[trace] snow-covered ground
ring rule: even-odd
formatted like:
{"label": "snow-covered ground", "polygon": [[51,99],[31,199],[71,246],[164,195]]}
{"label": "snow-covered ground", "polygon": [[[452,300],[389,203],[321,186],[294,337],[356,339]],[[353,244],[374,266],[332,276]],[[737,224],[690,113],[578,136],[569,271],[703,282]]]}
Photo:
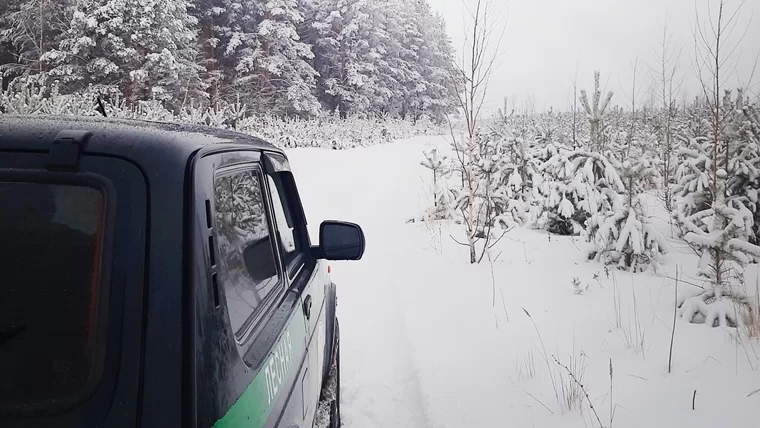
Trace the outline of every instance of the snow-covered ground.
{"label": "snow-covered ground", "polygon": [[[369,244],[362,262],[333,264],[333,277],[339,288],[339,316],[341,321],[342,411],[346,428],[399,427],[595,427],[751,427],[760,426],[760,391],[760,356],[760,342],[738,335],[735,329],[710,328],[677,320],[673,349],[672,373],[668,374],[668,356],[673,322],[676,266],[686,282],[700,284],[695,274],[696,259],[684,244],[670,238],[669,254],[657,273],[629,274],[586,260],[590,245],[581,238],[558,237],[526,228],[513,230],[494,249],[497,261],[469,266],[466,249],[453,242],[449,235],[461,233],[455,224],[436,226],[406,222],[425,210],[431,172],[418,164],[427,143],[446,149],[444,137],[421,137],[392,144],[341,151],[298,149],[289,152],[314,238],[322,219],[342,219],[362,224]],[[575,372],[595,407],[590,410],[587,399],[554,357]],[[670,228],[654,198],[650,207],[664,233]],[[678,293],[692,291],[695,286],[680,282]],[[753,289],[756,275],[749,275]]]}

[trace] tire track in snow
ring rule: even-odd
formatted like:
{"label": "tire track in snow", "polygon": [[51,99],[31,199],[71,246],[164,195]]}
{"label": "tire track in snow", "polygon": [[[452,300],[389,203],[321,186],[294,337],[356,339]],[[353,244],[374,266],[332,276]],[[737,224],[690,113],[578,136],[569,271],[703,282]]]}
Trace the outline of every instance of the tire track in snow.
{"label": "tire track in snow", "polygon": [[[340,218],[361,224],[367,236],[368,247],[362,263],[337,263],[333,276],[339,288],[338,314],[341,319],[342,399],[343,422],[347,428],[396,427],[432,427],[413,352],[414,338],[409,337],[404,311],[413,305],[406,305],[399,287],[408,285],[393,269],[402,263],[403,252],[397,250],[403,241],[404,208],[411,209],[410,217],[416,212],[419,177],[402,176],[396,172],[415,172],[424,145],[417,143],[395,143],[397,144],[340,152],[317,150],[298,150],[288,153],[297,175],[298,183],[307,214],[313,223],[325,218]],[[399,157],[399,151],[409,152],[409,156]],[[329,194],[329,202],[324,199],[325,192]]]}

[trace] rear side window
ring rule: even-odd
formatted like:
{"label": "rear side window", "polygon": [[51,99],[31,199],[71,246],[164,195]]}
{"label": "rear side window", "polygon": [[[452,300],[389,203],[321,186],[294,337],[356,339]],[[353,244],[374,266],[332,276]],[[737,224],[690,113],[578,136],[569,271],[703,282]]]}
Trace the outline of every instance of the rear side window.
{"label": "rear side window", "polygon": [[256,323],[257,317],[283,288],[266,208],[263,196],[262,177],[259,171],[254,169],[246,169],[218,175],[214,184],[215,234],[219,256],[220,277],[226,300],[231,325],[238,343],[244,341]]}
{"label": "rear side window", "polygon": [[96,335],[97,325],[106,321],[98,318],[99,284],[103,227],[103,196],[100,191],[89,187],[20,182],[0,182],[0,410],[7,411],[38,409],[78,400],[97,382],[103,354],[102,342]]}

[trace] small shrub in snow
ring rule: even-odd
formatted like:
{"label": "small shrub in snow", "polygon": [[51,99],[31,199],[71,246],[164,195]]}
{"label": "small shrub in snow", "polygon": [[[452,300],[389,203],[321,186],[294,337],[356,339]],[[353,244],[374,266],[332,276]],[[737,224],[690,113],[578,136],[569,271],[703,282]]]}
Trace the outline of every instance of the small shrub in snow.
{"label": "small shrub in snow", "polygon": [[[564,363],[555,356],[552,357],[556,365],[558,382],[555,393],[559,395],[560,406],[562,413],[571,412],[581,408],[584,402],[584,398],[588,398],[584,385],[585,370],[587,365],[585,352],[581,351],[580,355],[572,355],[568,358],[568,362]],[[593,404],[589,399],[588,403],[593,411]]]}
{"label": "small shrub in snow", "polygon": [[572,285],[574,290],[574,294],[578,295],[582,295],[583,294],[589,290],[590,287],[587,283],[584,287],[578,277],[574,277],[572,280]]}

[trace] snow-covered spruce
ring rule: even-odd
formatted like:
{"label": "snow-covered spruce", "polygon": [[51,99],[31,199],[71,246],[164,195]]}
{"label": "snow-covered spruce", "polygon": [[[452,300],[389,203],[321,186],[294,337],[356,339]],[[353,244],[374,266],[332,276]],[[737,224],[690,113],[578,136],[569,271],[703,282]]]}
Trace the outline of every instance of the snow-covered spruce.
{"label": "snow-covered spruce", "polygon": [[602,151],[604,148],[604,141],[603,137],[606,127],[605,119],[609,112],[608,109],[613,93],[609,91],[603,99],[600,87],[600,71],[594,72],[594,91],[590,103],[586,90],[581,90],[580,100],[586,112],[587,119],[590,127],[590,150]]}
{"label": "snow-covered spruce", "polygon": [[454,198],[453,207],[457,215],[456,219],[467,226],[467,232],[476,243],[481,241],[482,247],[476,251],[482,258],[488,248],[503,237],[512,228],[525,223],[528,210],[523,198],[525,190],[518,166],[511,161],[507,145],[510,140],[503,139],[488,131],[481,131],[476,134],[474,143],[468,147],[462,147],[460,140],[453,143],[457,157],[455,170],[460,174],[461,182],[451,188]]}
{"label": "snow-covered spruce", "polygon": [[[733,100],[727,91],[720,106],[721,127],[710,136],[698,136],[690,140],[689,148],[682,151],[682,167],[677,188],[682,196],[675,217],[683,233],[683,238],[699,256],[699,273],[708,279],[710,286],[698,295],[685,299],[681,306],[681,315],[692,322],[704,322],[712,326],[735,326],[739,323],[738,317],[749,304],[741,288],[744,281],[743,271],[745,266],[760,259],[760,247],[750,242],[754,235],[757,188],[755,166],[760,160],[758,142],[753,129],[757,129],[756,116],[746,109],[741,93]],[[691,190],[699,191],[697,200]],[[733,311],[724,310],[729,305],[733,307]]]}
{"label": "snow-covered spruce", "polygon": [[712,166],[711,156],[712,142],[706,137],[693,137],[691,138],[682,138],[682,146],[679,151],[680,163],[676,173],[677,182],[673,188],[673,193],[678,197],[680,213],[686,217],[709,208],[712,197],[712,193],[710,173]]}
{"label": "snow-covered spruce", "polygon": [[[426,3],[397,0],[376,1],[330,0],[309,0],[304,2],[306,19],[313,24],[301,34],[305,41],[313,46],[315,70],[318,74],[317,85],[321,92],[320,100],[327,110],[344,115],[357,112],[396,115],[418,119],[423,113],[439,121],[443,120],[446,114],[453,111],[455,93],[450,78],[453,71],[453,48],[445,33],[441,18],[434,15]],[[386,12],[393,9],[392,15]]]}
{"label": "snow-covered spruce", "polygon": [[[750,304],[743,292],[739,291],[738,287],[743,281],[743,269],[749,262],[757,260],[760,256],[760,247],[749,243],[748,238],[752,223],[752,214],[746,209],[738,209],[727,206],[724,202],[715,201],[711,208],[687,217],[679,212],[676,217],[684,233],[684,239],[700,255],[699,272],[710,280],[710,286],[703,292],[680,303],[680,315],[691,322],[699,323],[703,322],[711,326],[736,326],[739,320],[735,316]],[[719,170],[717,175],[725,177],[725,171]],[[725,310],[729,306],[733,307],[731,311]]]}
{"label": "snow-covered spruce", "polygon": [[590,220],[589,234],[598,249],[591,255],[597,260],[601,260],[608,264],[616,264],[619,268],[635,272],[646,270],[648,266],[655,262],[659,254],[665,253],[665,242],[647,216],[645,205],[642,200],[645,191],[654,184],[657,172],[650,159],[645,157],[634,160],[627,160],[617,166],[625,189],[624,195],[613,195],[613,208],[611,212],[594,214]]}
{"label": "snow-covered spruce", "polygon": [[727,179],[727,193],[736,206],[740,204],[750,210],[753,214],[753,223],[752,232],[749,236],[749,242],[760,245],[760,206],[759,202],[760,190],[760,114],[756,106],[745,103],[740,93],[737,100],[729,127],[730,132],[729,138],[737,142],[737,147],[730,158],[729,171],[733,172]]}
{"label": "snow-covered spruce", "polygon": [[100,92],[109,95],[121,94],[129,103],[134,104],[141,100],[163,100],[177,105],[200,89],[199,68],[194,62],[197,54],[195,42],[197,20],[189,13],[189,1],[163,0],[150,0],[138,3],[124,0],[110,0],[106,1],[82,0],[64,10],[62,17],[67,24],[38,58],[43,67],[39,74],[48,85],[57,84],[62,93],[79,92],[92,85]]}
{"label": "snow-covered spruce", "polygon": [[417,120],[426,116],[440,123],[456,104],[453,82],[454,51],[441,17],[435,14],[426,2],[346,0],[147,0],[132,2],[125,0],[82,0],[76,1],[16,0],[5,3],[0,16],[0,68],[5,84],[15,79],[33,77],[44,85],[46,97],[55,85],[64,94],[81,93],[91,87],[105,98],[124,97],[130,106],[153,99],[164,101],[174,114],[190,104],[209,106],[232,105],[241,100],[249,112],[302,117],[337,111],[341,115],[389,116]]}
{"label": "snow-covered spruce", "polygon": [[617,170],[607,157],[601,154],[582,150],[569,150],[565,148],[559,148],[558,152],[539,167],[544,174],[544,179],[538,185],[538,194],[544,199],[540,204],[540,211],[534,213],[534,224],[553,233],[564,235],[577,235],[586,230],[588,219],[595,214],[604,215],[612,210],[614,202],[625,189]]}
{"label": "snow-covered spruce", "polygon": [[493,213],[492,224],[503,230],[522,225],[528,220],[528,207],[522,179],[518,166],[505,156],[494,155],[489,159],[481,160],[478,170],[482,178],[483,188],[491,188],[490,192],[482,195],[487,201]]}
{"label": "snow-covered spruce", "polygon": [[540,141],[534,138],[530,144],[524,137],[514,137],[515,132],[504,118],[496,124],[488,135],[491,144],[492,166],[496,172],[493,176],[495,190],[493,197],[496,207],[495,223],[504,229],[528,223],[530,219],[530,208],[533,198],[534,183],[540,179],[539,161],[536,157],[536,148]]}
{"label": "snow-covered spruce", "polygon": [[432,194],[432,204],[426,211],[422,219],[424,221],[430,221],[445,220],[453,218],[454,214],[453,209],[455,203],[447,182],[448,178],[452,175],[452,171],[449,159],[444,155],[434,146],[429,146],[422,152],[426,159],[420,163],[431,172],[433,179],[431,192]]}

